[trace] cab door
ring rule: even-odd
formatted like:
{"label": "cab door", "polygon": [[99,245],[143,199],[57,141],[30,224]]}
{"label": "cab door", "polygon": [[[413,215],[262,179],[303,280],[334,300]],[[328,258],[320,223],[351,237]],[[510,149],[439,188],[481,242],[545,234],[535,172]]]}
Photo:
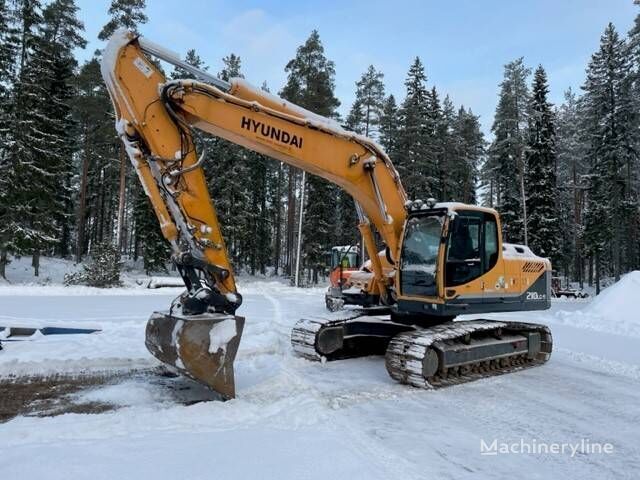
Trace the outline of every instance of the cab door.
{"label": "cab door", "polygon": [[481,278],[481,285],[483,297],[483,303],[491,303],[502,300],[505,294],[507,285],[505,281],[504,262],[500,261],[501,255],[501,248],[499,226],[494,215],[485,212],[483,215],[482,240],[483,244],[482,259],[482,266],[483,274]]}
{"label": "cab door", "polygon": [[477,304],[495,301],[495,297],[503,295],[504,277],[503,262],[500,262],[500,248],[499,225],[492,213],[476,210],[457,210],[456,215],[451,224],[447,245],[445,264],[445,297],[450,298],[458,298],[469,304]]}

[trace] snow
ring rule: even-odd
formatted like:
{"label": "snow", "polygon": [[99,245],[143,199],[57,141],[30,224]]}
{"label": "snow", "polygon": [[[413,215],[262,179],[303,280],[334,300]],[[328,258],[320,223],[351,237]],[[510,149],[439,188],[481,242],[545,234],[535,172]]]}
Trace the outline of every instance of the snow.
{"label": "snow", "polygon": [[507,243],[503,243],[503,258],[508,259],[521,259],[537,261],[543,262],[550,265],[550,262],[546,258],[538,256],[527,246],[523,245]]}
{"label": "snow", "polygon": [[640,271],[633,271],[623,276],[620,281],[605,289],[589,303],[584,304],[583,308],[570,314],[562,311],[558,316],[563,323],[599,331],[640,338],[640,314],[638,313],[637,296],[640,291]]}
{"label": "snow", "polygon": [[210,345],[208,350],[210,354],[215,354],[221,349],[223,354],[223,358],[226,353],[226,346],[233,337],[237,334],[235,326],[235,321],[232,317],[230,320],[225,320],[213,326],[209,332],[210,340]]}
{"label": "snow", "polygon": [[[101,414],[69,414],[45,418],[22,416],[0,425],[0,452],[3,478],[40,479],[185,478],[348,479],[509,478],[633,478],[640,467],[637,423],[640,413],[640,335],[629,335],[638,324],[630,307],[640,272],[633,272],[592,302],[553,302],[551,311],[490,315],[497,319],[515,319],[549,324],[554,336],[554,353],[549,363],[542,367],[436,391],[425,391],[396,384],[387,375],[382,358],[375,357],[317,364],[293,356],[288,338],[292,324],[303,316],[324,315],[324,288],[296,289],[276,280],[240,279],[238,284],[245,301],[237,313],[247,318],[235,365],[237,398],[226,402],[209,401],[189,405],[177,404],[164,386],[137,378],[80,392],[75,400],[117,404],[119,409]],[[7,343],[0,353],[0,377],[8,374],[142,369],[159,364],[144,348],[144,326],[152,311],[165,310],[181,289],[151,290],[134,285],[104,294],[60,286],[0,287],[1,321],[55,325],[96,325],[103,329],[100,334],[44,337],[31,341]],[[522,439],[552,442],[611,442],[615,451],[609,455],[480,455],[480,441],[516,442]]]}

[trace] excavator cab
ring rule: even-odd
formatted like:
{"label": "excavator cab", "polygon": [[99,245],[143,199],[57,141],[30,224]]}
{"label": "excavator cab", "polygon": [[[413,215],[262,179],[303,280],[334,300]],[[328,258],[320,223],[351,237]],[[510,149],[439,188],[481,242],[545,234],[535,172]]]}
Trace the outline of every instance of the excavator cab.
{"label": "excavator cab", "polygon": [[453,317],[457,315],[455,308],[448,308],[447,301],[462,292],[466,295],[476,295],[478,302],[482,301],[484,283],[495,273],[500,253],[499,225],[497,215],[492,210],[465,205],[443,204],[433,204],[427,208],[419,204],[418,208],[409,211],[403,238],[398,272],[399,278],[399,311],[405,310],[409,313],[425,313],[429,316],[442,317]]}

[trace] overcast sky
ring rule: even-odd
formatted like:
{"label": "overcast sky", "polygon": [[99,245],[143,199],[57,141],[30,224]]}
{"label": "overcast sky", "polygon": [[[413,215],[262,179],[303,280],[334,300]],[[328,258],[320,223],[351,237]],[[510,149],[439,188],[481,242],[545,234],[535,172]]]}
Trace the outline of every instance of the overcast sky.
{"label": "overcast sky", "polygon": [[[555,0],[352,1],[283,1],[147,0],[148,23],[140,28],[143,35],[183,55],[190,48],[195,48],[214,73],[221,69],[221,58],[232,52],[240,55],[245,78],[258,86],[265,80],[272,92],[277,92],[285,82],[284,66],[313,29],[318,29],[327,55],[336,65],[336,93],[342,104],[339,111],[346,116],[354,97],[354,83],[370,63],[384,73],[387,91],[400,99],[404,96],[404,80],[409,66],[415,56],[420,56],[425,65],[429,86],[435,85],[442,95],[449,94],[457,106],[464,104],[480,115],[485,132],[490,130],[504,63],[521,56],[531,68],[541,64],[547,69],[553,103],[560,103],[568,86],[579,90],[589,58],[598,46],[600,36],[608,22],[613,22],[620,33],[626,34],[640,9],[630,0]],[[110,0],[77,0],[89,43],[81,58],[87,58],[104,43],[97,41],[97,33],[106,22]]]}

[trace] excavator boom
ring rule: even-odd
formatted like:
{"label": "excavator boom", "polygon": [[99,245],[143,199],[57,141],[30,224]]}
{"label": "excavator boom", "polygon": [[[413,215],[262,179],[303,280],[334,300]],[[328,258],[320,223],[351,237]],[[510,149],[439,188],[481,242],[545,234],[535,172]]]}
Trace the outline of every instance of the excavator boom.
{"label": "excavator boom", "polygon": [[[225,82],[183,62],[172,52],[122,29],[114,34],[103,54],[102,73],[114,105],[117,131],[158,218],[164,236],[172,245],[172,258],[186,282],[187,291],[175,301],[170,311],[154,314],[147,327],[146,347],[159,359],[228,397],[234,397],[233,362],[245,320],[234,314],[241,302],[215,210],[209,195],[200,159],[196,155],[193,136],[194,127],[320,176],[341,186],[355,198],[360,216],[360,229],[370,256],[377,260],[375,240],[371,227],[372,221],[393,254],[397,254],[404,219],[406,197],[397,173],[387,156],[375,142],[344,130],[335,123],[252,86],[240,78]],[[167,80],[150,58],[156,57],[188,71],[200,80]],[[373,261],[374,280],[369,287],[384,297],[388,294],[388,278],[383,274],[380,262]]]}

